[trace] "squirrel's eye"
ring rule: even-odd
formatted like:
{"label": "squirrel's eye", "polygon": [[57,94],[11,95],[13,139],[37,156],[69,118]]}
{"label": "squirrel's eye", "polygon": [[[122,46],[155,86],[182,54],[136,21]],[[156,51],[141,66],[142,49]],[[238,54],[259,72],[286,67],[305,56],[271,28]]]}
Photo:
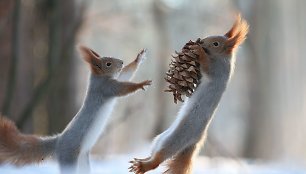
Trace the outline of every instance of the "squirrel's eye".
{"label": "squirrel's eye", "polygon": [[110,67],[112,63],[110,62],[109,62],[105,64],[107,65],[105,66]]}
{"label": "squirrel's eye", "polygon": [[219,43],[218,42],[214,42],[213,44],[215,47],[219,46]]}

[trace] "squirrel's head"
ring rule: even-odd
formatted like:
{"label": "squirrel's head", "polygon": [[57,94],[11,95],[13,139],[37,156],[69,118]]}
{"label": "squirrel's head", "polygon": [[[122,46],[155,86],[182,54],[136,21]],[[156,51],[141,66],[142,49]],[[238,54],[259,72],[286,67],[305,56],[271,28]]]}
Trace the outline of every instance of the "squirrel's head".
{"label": "squirrel's head", "polygon": [[231,29],[223,36],[211,36],[201,40],[201,45],[204,49],[206,53],[212,57],[221,57],[219,56],[226,57],[231,57],[232,54],[240,44],[242,44],[245,39],[248,32],[249,26],[246,21],[242,19],[240,15],[237,15],[236,20]]}
{"label": "squirrel's head", "polygon": [[84,46],[79,46],[79,49],[83,59],[90,65],[91,71],[93,75],[102,76],[113,76],[120,72],[123,66],[123,62],[122,60],[110,57],[102,57],[94,51],[91,49]]}

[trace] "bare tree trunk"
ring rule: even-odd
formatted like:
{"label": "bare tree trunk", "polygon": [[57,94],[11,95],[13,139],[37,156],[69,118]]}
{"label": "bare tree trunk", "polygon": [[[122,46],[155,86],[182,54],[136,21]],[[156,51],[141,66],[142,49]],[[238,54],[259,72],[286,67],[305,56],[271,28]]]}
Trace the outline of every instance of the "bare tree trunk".
{"label": "bare tree trunk", "polygon": [[10,67],[8,75],[8,81],[6,89],[6,92],[2,109],[3,114],[6,115],[10,115],[10,111],[14,92],[16,83],[17,67],[19,57],[20,33],[20,16],[21,4],[20,0],[15,0],[15,2],[13,11],[13,15],[12,22],[13,20],[12,33],[12,47],[11,52],[12,55],[10,63]]}
{"label": "bare tree trunk", "polygon": [[157,77],[159,77],[160,81],[156,82],[158,84],[157,91],[157,103],[156,118],[155,129],[154,127],[152,137],[154,137],[163,131],[165,125],[163,124],[164,122],[167,105],[167,102],[163,91],[165,90],[166,85],[165,80],[161,77],[164,77],[166,72],[168,68],[167,64],[165,64],[165,59],[169,58],[168,52],[169,54],[169,36],[167,32],[167,27],[166,22],[167,24],[167,17],[166,12],[163,8],[162,10],[163,3],[159,0],[153,2],[153,11],[155,22],[156,29],[158,33],[158,41],[159,45],[158,49],[159,51],[158,58],[159,58],[157,67],[156,71],[157,73]]}
{"label": "bare tree trunk", "polygon": [[305,53],[302,51],[306,49],[304,38],[305,34],[301,29],[306,27],[305,22],[301,22],[305,15],[302,8],[305,3],[304,1],[288,1],[284,0],[278,1],[273,1],[254,1],[250,22],[251,32],[249,37],[253,58],[250,80],[254,86],[251,94],[250,115],[248,140],[246,146],[245,154],[249,157],[254,157],[270,159],[278,158],[295,159],[301,159],[305,160],[305,152],[302,144],[305,144],[305,131],[306,113],[304,108],[306,104],[305,99],[305,75]]}
{"label": "bare tree trunk", "polygon": [[[1,94],[5,94],[5,99],[3,102],[3,108],[2,112],[9,117],[14,120],[18,119],[18,115],[30,96],[32,95],[33,81],[33,48],[33,44],[28,44],[33,42],[33,36],[31,30],[33,27],[33,16],[31,12],[29,13],[32,9],[28,9],[22,2],[18,1],[10,1],[13,8],[4,6],[6,9],[3,11],[8,11],[8,15],[5,19],[1,20],[4,24],[2,29],[0,29],[4,33],[1,33],[0,38],[4,39],[6,44],[2,45],[0,51],[1,57],[1,61],[8,61],[9,63],[2,62],[3,68],[0,69],[7,71],[0,74],[2,75],[6,75],[8,79],[0,78],[1,83],[6,82],[6,91],[1,89],[0,99],[1,98]],[[8,44],[12,45],[8,48],[7,46]],[[6,54],[9,50],[11,54]],[[6,30],[9,29],[10,31]]]}
{"label": "bare tree trunk", "polygon": [[[5,104],[4,100],[6,93],[9,79],[9,67],[11,55],[11,49],[12,43],[11,39],[12,33],[11,35],[12,29],[11,20],[10,20],[12,17],[11,12],[13,8],[14,10],[14,5],[13,1],[5,0],[7,1],[0,1],[0,58],[0,102],[1,110]],[[11,115],[5,115],[9,117]]]}
{"label": "bare tree trunk", "polygon": [[[76,110],[74,95],[75,97],[75,81],[74,77],[76,73],[74,73],[74,43],[77,32],[81,24],[86,4],[87,3],[75,4],[74,0],[64,1],[45,0],[43,1],[37,2],[36,7],[40,18],[35,20],[41,21],[42,28],[47,28],[46,34],[47,38],[42,39],[48,47],[48,52],[45,56],[47,57],[46,65],[41,72],[47,74],[43,77],[38,78],[39,82],[36,86],[31,97],[29,98],[27,103],[20,115],[17,121],[17,126],[22,127],[28,119],[32,117],[33,113],[36,109],[42,103],[45,96],[48,96],[47,108],[48,120],[49,129],[52,133],[57,132],[63,128],[72,117]],[[79,9],[75,11],[74,9]]]}
{"label": "bare tree trunk", "polygon": [[[76,100],[76,80],[75,63],[74,48],[75,44],[74,39],[76,33],[70,33],[71,26],[75,26],[82,19],[75,10],[77,8],[74,0],[70,0],[66,1],[56,0],[58,1],[52,1],[53,5],[52,10],[52,15],[50,23],[50,48],[51,64],[54,66],[60,66],[65,68],[57,68],[55,67],[51,69],[58,70],[60,75],[55,77],[56,83],[53,84],[48,97],[49,130],[52,133],[61,131],[67,124],[71,119],[77,111]],[[59,59],[65,59],[65,62],[57,63],[62,61]],[[69,43],[65,42],[69,39]],[[64,13],[68,11],[70,13]],[[65,43],[65,46],[62,44]]]}

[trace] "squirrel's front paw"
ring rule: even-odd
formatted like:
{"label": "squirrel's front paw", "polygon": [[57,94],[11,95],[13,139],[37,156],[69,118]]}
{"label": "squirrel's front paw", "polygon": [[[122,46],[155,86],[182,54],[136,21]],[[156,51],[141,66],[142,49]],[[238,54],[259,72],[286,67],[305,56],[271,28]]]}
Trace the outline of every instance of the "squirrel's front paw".
{"label": "squirrel's front paw", "polygon": [[200,45],[196,44],[197,45],[190,45],[189,47],[192,53],[193,53],[201,57],[202,56],[206,56],[206,52],[205,51]]}
{"label": "squirrel's front paw", "polygon": [[143,87],[148,86],[152,84],[152,81],[151,80],[147,80],[145,81],[144,81],[140,83],[139,84],[139,88],[143,90],[145,90],[145,88]]}
{"label": "squirrel's front paw", "polygon": [[142,62],[146,57],[146,52],[147,50],[146,49],[142,49],[138,54],[135,60],[133,61],[136,62],[138,64]]}
{"label": "squirrel's front paw", "polygon": [[198,45],[193,45],[189,46],[189,47],[192,53],[196,54],[197,55],[198,55],[199,62],[201,66],[204,71],[204,72],[208,74],[209,72],[209,68],[210,60],[207,54],[202,46]]}

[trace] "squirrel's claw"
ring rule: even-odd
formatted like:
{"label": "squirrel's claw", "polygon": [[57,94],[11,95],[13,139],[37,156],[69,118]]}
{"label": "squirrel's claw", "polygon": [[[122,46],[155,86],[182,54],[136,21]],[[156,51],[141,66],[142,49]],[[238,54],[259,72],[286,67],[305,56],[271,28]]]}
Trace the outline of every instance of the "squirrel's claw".
{"label": "squirrel's claw", "polygon": [[147,49],[145,48],[141,50],[138,54],[135,60],[136,63],[138,64],[142,62],[146,57],[146,55]]}
{"label": "squirrel's claw", "polygon": [[168,169],[161,174],[169,174],[170,170],[171,169]]}
{"label": "squirrel's claw", "polygon": [[142,159],[140,159],[135,158],[129,163],[132,163],[132,166],[128,168],[130,172],[134,172],[136,174],[143,174],[150,170],[155,169],[157,166],[158,168],[159,163],[157,164],[155,160],[150,157]]}
{"label": "squirrel's claw", "polygon": [[136,174],[144,174],[146,171],[143,166],[143,162],[147,160],[148,159],[150,158],[143,159],[139,159],[135,158],[131,161],[130,162],[132,165],[128,168],[130,173],[131,172],[132,172]]}
{"label": "squirrel's claw", "polygon": [[[149,86],[153,83],[152,82],[151,80],[145,80],[147,81],[143,81],[140,85],[142,85],[139,87],[143,90],[145,90],[144,86],[145,88],[145,86]],[[137,160],[135,159],[134,159],[135,161]]]}

